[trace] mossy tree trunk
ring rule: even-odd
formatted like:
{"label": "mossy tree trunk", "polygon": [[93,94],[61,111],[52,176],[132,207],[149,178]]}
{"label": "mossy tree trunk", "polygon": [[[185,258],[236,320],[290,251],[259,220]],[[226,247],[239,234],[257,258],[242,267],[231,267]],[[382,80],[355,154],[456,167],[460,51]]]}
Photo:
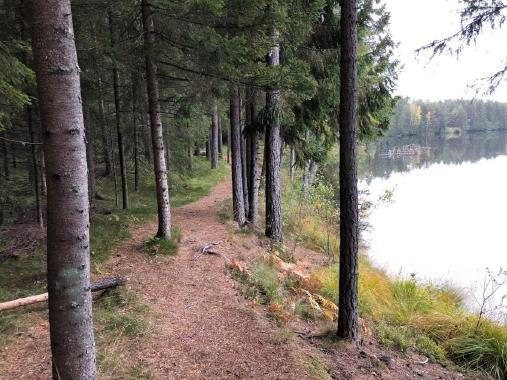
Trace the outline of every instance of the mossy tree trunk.
{"label": "mossy tree trunk", "polygon": [[85,137],[81,99],[79,70],[74,38],[70,0],[31,0],[30,5],[32,43],[35,60],[35,69],[39,93],[41,121],[44,127],[44,145],[48,183],[47,257],[50,335],[53,364],[53,379],[96,379],[96,374],[90,281],[89,205]]}

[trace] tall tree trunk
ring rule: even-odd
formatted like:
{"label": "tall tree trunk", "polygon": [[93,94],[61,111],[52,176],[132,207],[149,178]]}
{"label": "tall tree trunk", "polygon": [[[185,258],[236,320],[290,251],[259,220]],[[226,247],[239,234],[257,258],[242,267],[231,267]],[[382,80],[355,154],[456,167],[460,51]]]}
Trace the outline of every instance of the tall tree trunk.
{"label": "tall tree trunk", "polygon": [[96,197],[96,192],[95,169],[94,155],[93,140],[93,135],[91,126],[90,111],[83,105],[84,125],[85,131],[86,151],[88,170],[88,188],[90,200]]}
{"label": "tall tree trunk", "polygon": [[294,146],[294,145],[291,144],[290,149],[290,155],[289,172],[291,181],[294,181],[295,177],[296,161],[296,152]]}
{"label": "tall tree trunk", "polygon": [[230,164],[231,160],[231,130],[229,127],[229,130],[227,132],[227,163]]}
{"label": "tall tree trunk", "polygon": [[[169,173],[170,172],[171,156],[171,148],[169,145],[169,132],[167,128],[163,128],[164,143],[165,151],[166,168],[166,172]],[[169,181],[169,176],[168,178],[168,183]]]}
{"label": "tall tree trunk", "polygon": [[131,74],[132,98],[132,113],[133,127],[134,149],[134,191],[137,192],[139,191],[140,170],[139,169],[139,140],[138,121],[137,114],[138,116],[137,108],[138,90],[137,90],[139,83],[138,77],[136,72],[132,71]]}
{"label": "tall tree trunk", "polygon": [[[145,118],[146,122],[144,123],[143,134],[143,140],[144,156],[146,160],[146,161],[151,162],[152,160],[152,154],[151,133],[151,127],[150,116],[149,112],[145,114]],[[147,104],[147,100],[145,103]]]}
{"label": "tall tree trunk", "polygon": [[233,201],[234,217],[240,226],[244,225],[246,221],[246,214],[245,210],[242,171],[241,148],[241,137],[240,104],[240,94],[237,86],[231,86],[230,95],[230,111],[231,133],[232,184],[233,188]]}
{"label": "tall tree trunk", "polygon": [[219,136],[218,105],[216,99],[214,101],[213,108],[212,121],[210,146],[211,156],[211,169],[218,169],[219,155]]}
{"label": "tall tree trunk", "polygon": [[101,134],[102,148],[103,157],[105,165],[105,169],[104,176],[110,176],[112,169],[112,162],[111,152],[109,148],[110,145],[108,140],[106,122],[104,101],[103,92],[103,85],[102,76],[99,64],[99,55],[98,46],[95,28],[93,23],[91,23],[91,31],[94,47],[94,61],[95,69],[97,80],[97,92],[98,98],[97,98],[99,113],[99,125]]}
{"label": "tall tree trunk", "polygon": [[[268,117],[267,116],[265,139],[265,160],[266,164],[265,169],[265,174],[266,188],[265,192],[266,204],[266,235],[276,242],[283,242],[281,203],[281,132],[279,103],[280,97],[280,89],[274,88],[268,91],[266,95],[266,105]],[[271,66],[279,66],[280,62],[280,51],[277,44],[268,56],[268,64]],[[278,34],[275,30],[273,38],[278,39]]]}
{"label": "tall tree trunk", "polygon": [[165,239],[170,239],[171,235],[171,214],[166,164],[164,153],[164,145],[162,123],[160,114],[159,93],[159,88],[157,74],[157,68],[153,56],[153,47],[155,40],[155,36],[154,25],[150,7],[147,0],[141,0],[142,7],[144,38],[146,67],[147,75],[147,87],[151,129],[154,159],[154,165],[157,193],[158,215],[158,226],[157,237]]}
{"label": "tall tree trunk", "polygon": [[[120,74],[114,58],[113,60],[113,90],[114,94],[115,116],[117,137],[118,153],[119,160],[122,195],[122,206],[124,210],[129,208],[127,173],[125,158],[125,154],[121,116],[121,105],[120,82]],[[114,50],[117,44],[116,30],[111,7],[108,7],[108,13],[109,27],[110,31],[111,45]]]}
{"label": "tall tree trunk", "polygon": [[3,171],[4,171],[3,175],[6,180],[9,180],[10,176],[10,171],[8,159],[8,149],[6,139],[5,141],[6,135],[4,131],[0,136],[0,142],[2,150],[3,166]]}
{"label": "tall tree trunk", "polygon": [[32,184],[33,184],[35,200],[36,222],[38,226],[43,227],[43,218],[41,200],[39,181],[39,172],[37,156],[37,152],[36,139],[34,130],[33,125],[33,120],[32,107],[28,104],[25,108],[26,119],[30,140],[32,172]]}
{"label": "tall tree trunk", "polygon": [[17,169],[17,148],[16,144],[9,144],[11,145],[10,147],[12,167],[13,169]]}
{"label": "tall tree trunk", "polygon": [[359,233],[357,175],[357,0],[342,0],[340,26],[341,30],[340,87],[340,111],[339,115],[340,143],[340,259],[338,335],[339,338],[357,341],[359,337],[358,279],[358,253]]}
{"label": "tall tree trunk", "polygon": [[[44,149],[39,149],[39,172],[41,175],[41,177],[40,192],[42,196],[46,196],[47,194],[47,185],[45,165],[45,160]],[[42,141],[43,137],[42,130],[42,125],[40,125],[39,132],[39,141]]]}
{"label": "tall tree trunk", "polygon": [[110,148],[109,146],[110,151],[112,167],[113,179],[114,189],[115,201],[115,205],[117,208],[119,204],[118,195],[118,182],[117,178],[116,159],[114,149],[114,142],[112,128],[109,128],[109,134]]}
{"label": "tall tree trunk", "polygon": [[[259,192],[261,173],[261,169],[259,165],[259,156],[260,152],[259,147],[259,134],[257,129],[252,129],[247,136],[247,145],[249,153],[248,156],[248,181],[249,205],[248,220],[251,225],[256,226],[258,222]],[[249,111],[251,126],[256,127],[258,115],[257,96],[256,90],[252,90],[250,93],[249,107],[251,111]]]}
{"label": "tall tree trunk", "polygon": [[211,160],[211,126],[208,131],[208,135],[205,147],[206,159]]}
{"label": "tall tree trunk", "polygon": [[190,172],[194,171],[193,170],[193,160],[194,152],[191,133],[190,125],[187,121],[187,140],[188,148],[187,146],[188,154],[188,163],[189,161],[188,167]]}
{"label": "tall tree trunk", "polygon": [[53,364],[53,379],[95,379],[96,375],[90,280],[89,208],[85,137],[82,111],[79,70],[74,39],[70,0],[31,0],[30,7],[32,40],[39,95],[41,120],[44,127],[44,144],[48,182],[47,260],[50,334]]}
{"label": "tall tree trunk", "polygon": [[[240,147],[241,149],[241,165],[242,173],[243,189],[244,201],[245,215],[247,216],[249,208],[249,199],[248,184],[247,161],[247,151],[245,133],[245,124],[240,121],[241,129]],[[241,112],[240,117],[241,119]],[[241,106],[241,100],[240,103]],[[247,102],[244,103],[247,104]]]}
{"label": "tall tree trunk", "polygon": [[222,119],[219,115],[218,118],[218,148],[219,158],[222,159],[223,159],[223,134],[222,123]]}

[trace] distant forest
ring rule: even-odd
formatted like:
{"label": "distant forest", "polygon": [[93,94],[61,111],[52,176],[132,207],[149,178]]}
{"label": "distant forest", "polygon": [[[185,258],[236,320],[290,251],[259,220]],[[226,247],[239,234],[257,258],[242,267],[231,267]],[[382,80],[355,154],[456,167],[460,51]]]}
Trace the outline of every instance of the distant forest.
{"label": "distant forest", "polygon": [[458,134],[465,131],[500,130],[507,129],[507,103],[477,100],[472,101],[468,100],[448,100],[436,102],[432,102],[417,100],[412,100],[409,98],[400,98],[398,102],[390,128],[386,134],[390,136],[407,135],[425,133],[435,133]]}

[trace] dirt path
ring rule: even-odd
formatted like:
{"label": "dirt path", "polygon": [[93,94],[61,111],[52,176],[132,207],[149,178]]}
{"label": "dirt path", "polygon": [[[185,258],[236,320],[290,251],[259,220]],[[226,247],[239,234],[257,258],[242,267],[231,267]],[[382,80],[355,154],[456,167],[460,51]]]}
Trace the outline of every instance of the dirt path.
{"label": "dirt path", "polygon": [[[154,234],[156,223],[151,222],[133,231],[133,238],[120,244],[113,250],[109,266],[112,273],[125,275],[129,278],[128,287],[138,295],[155,313],[154,331],[147,338],[142,340],[133,356],[142,359],[156,379],[304,379],[309,378],[301,363],[300,349],[294,343],[280,344],[276,340],[277,329],[237,291],[238,287],[227,272],[222,258],[214,255],[204,255],[195,260],[196,249],[209,242],[222,241],[218,249],[229,257],[236,257],[247,249],[241,239],[233,240],[226,226],[218,221],[215,204],[230,197],[230,182],[226,181],[216,187],[210,195],[194,203],[174,210],[174,221],[181,229],[183,236],[178,254],[171,259],[152,257],[141,251],[142,243]],[[45,318],[39,320],[25,331],[20,332],[15,342],[0,353],[0,379],[50,379],[50,360],[48,324]]]}
{"label": "dirt path", "polygon": [[[241,285],[232,280],[221,257],[214,255],[203,255],[195,259],[198,248],[208,243],[222,241],[216,249],[227,256],[248,263],[259,257],[263,252],[263,242],[253,235],[237,235],[231,232],[230,227],[219,222],[215,204],[230,197],[230,180],[215,187],[212,194],[194,203],[174,210],[174,222],[181,228],[183,236],[178,255],[171,257],[151,257],[141,250],[142,243],[156,232],[156,222],[151,222],[133,231],[132,239],[122,243],[114,249],[108,266],[111,273],[126,275],[129,279],[127,286],[154,312],[153,330],[129,348],[127,357],[140,359],[155,379],[308,379],[323,378],[365,380],[381,378],[392,380],[419,379],[461,379],[465,376],[436,364],[420,365],[420,358],[379,347],[375,340],[367,342],[360,348],[340,344],[323,346],[318,339],[281,339],[281,330],[266,318],[265,312],[245,299],[239,292]],[[27,318],[35,318],[30,328],[19,332],[16,341],[0,352],[0,379],[47,379],[51,377],[48,322],[36,308],[34,313],[27,313]],[[317,374],[308,363],[326,363],[325,370]],[[301,260],[312,258],[311,252],[303,250]],[[382,357],[391,357],[392,365],[382,365]],[[314,327],[302,324],[298,329],[311,331]]]}
{"label": "dirt path", "polygon": [[290,346],[277,344],[274,338],[275,328],[269,322],[254,311],[249,303],[236,291],[234,282],[225,270],[224,261],[219,257],[206,254],[194,260],[198,247],[210,242],[222,241],[219,249],[229,257],[235,257],[241,249],[228,239],[229,231],[217,220],[215,204],[230,196],[230,182],[226,181],[215,188],[211,195],[174,211],[175,223],[182,229],[183,237],[178,254],[171,262],[162,264],[157,260],[152,260],[139,251],[139,247],[156,229],[155,224],[151,223],[134,232],[133,239],[115,249],[118,256],[113,261],[114,272],[126,274],[130,278],[129,287],[144,298],[159,316],[156,336],[140,348],[140,353],[158,378],[185,379],[302,379],[307,378],[304,371],[297,362]]}

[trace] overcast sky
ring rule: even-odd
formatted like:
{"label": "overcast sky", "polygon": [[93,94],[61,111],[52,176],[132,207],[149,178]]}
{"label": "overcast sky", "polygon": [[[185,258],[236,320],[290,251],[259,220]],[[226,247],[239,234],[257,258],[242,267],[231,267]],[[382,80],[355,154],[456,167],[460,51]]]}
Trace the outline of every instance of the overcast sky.
{"label": "overcast sky", "polygon": [[[436,57],[430,61],[428,53],[417,57],[414,50],[432,41],[446,36],[458,30],[459,25],[458,0],[384,0],[392,16],[391,25],[392,38],[400,43],[398,50],[398,57],[404,66],[399,78],[397,94],[417,99],[438,100],[456,98],[473,98],[476,92],[468,87],[474,84],[475,80],[497,71],[507,59],[507,25],[501,30],[485,30],[479,39],[476,45],[466,48],[459,57],[444,55]],[[491,98],[500,101],[507,102],[507,85],[503,84]]]}

